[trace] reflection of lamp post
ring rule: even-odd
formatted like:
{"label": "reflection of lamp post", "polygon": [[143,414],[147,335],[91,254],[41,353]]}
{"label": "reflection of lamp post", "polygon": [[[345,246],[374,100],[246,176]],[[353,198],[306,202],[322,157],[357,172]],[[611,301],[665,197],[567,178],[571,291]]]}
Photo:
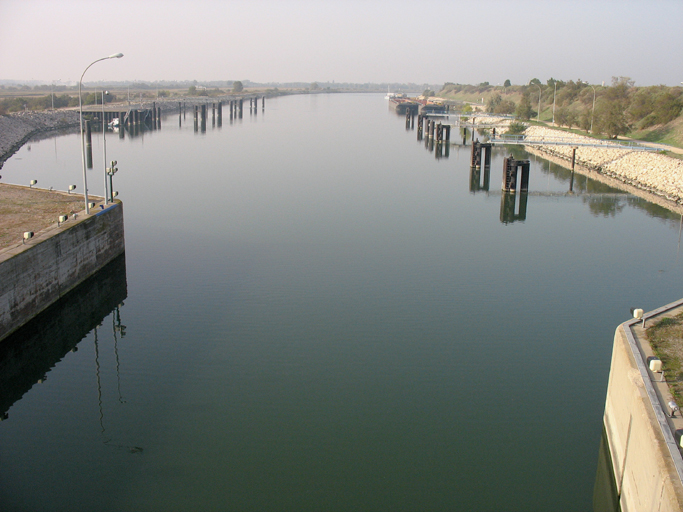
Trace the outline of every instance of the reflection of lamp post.
{"label": "reflection of lamp post", "polygon": [[86,214],[89,214],[88,192],[87,185],[85,149],[84,143],[83,120],[82,102],[81,93],[83,77],[89,68],[97,62],[113,58],[119,58],[123,57],[123,53],[118,53],[102,58],[96,60],[86,67],[79,81],[79,101],[80,123],[81,146],[83,174],[84,190],[85,208]]}
{"label": "reflection of lamp post", "polygon": [[593,132],[593,125],[594,113],[596,97],[596,90],[594,86],[585,81],[583,83],[592,87],[594,94],[591,118],[590,131],[592,135]]}
{"label": "reflection of lamp post", "polygon": [[[542,91],[540,85],[538,84],[532,84],[535,85],[539,88],[539,100],[538,107],[537,122],[540,122],[540,115],[541,99],[541,95]],[[530,80],[529,85],[532,85]]]}

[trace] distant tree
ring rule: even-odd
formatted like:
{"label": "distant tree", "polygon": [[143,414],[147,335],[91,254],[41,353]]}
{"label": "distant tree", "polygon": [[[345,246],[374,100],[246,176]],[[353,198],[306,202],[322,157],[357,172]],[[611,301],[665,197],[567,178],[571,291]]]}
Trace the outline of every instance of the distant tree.
{"label": "distant tree", "polygon": [[232,91],[236,93],[242,92],[243,90],[243,85],[241,81],[234,81],[233,84]]}
{"label": "distant tree", "polygon": [[506,79],[503,85],[506,88],[511,86],[512,85],[510,80],[508,79]]}
{"label": "distant tree", "polygon": [[188,94],[189,96],[193,96],[197,95],[197,89],[195,85],[193,85],[188,88]]}
{"label": "distant tree", "polygon": [[683,109],[683,97],[680,93],[681,90],[669,89],[660,92],[653,98],[652,112],[645,117],[642,127],[646,128],[654,125],[665,124],[677,118]]}
{"label": "distant tree", "polygon": [[502,99],[501,95],[497,93],[495,93],[488,99],[487,104],[487,112],[492,113],[493,113],[499,104],[501,103]]}
{"label": "distant tree", "polygon": [[512,134],[523,134],[526,129],[526,125],[522,123],[518,122],[513,122],[508,126],[507,133]]}
{"label": "distant tree", "polygon": [[627,117],[627,112],[629,104],[629,89],[633,86],[634,82],[628,77],[612,77],[612,86],[607,88],[600,98],[602,100],[596,104],[594,122],[594,131],[604,134],[611,138],[615,138],[628,132],[630,127]]}
{"label": "distant tree", "polygon": [[479,84],[480,88],[482,86],[486,87],[490,85],[488,81],[484,82],[483,82]]}
{"label": "distant tree", "polygon": [[578,121],[578,126],[583,130],[587,132],[589,131],[591,122],[591,111],[586,107],[582,111]]}
{"label": "distant tree", "polygon": [[421,94],[425,97],[431,97],[435,96],[435,95],[434,91],[430,90],[431,89],[427,89]]}
{"label": "distant tree", "polygon": [[529,83],[532,85],[542,85],[540,80],[537,78],[532,78]]}
{"label": "distant tree", "polygon": [[533,110],[531,106],[531,102],[528,93],[525,93],[522,97],[521,101],[517,106],[515,113],[517,117],[526,120],[530,119],[533,114]]}
{"label": "distant tree", "polygon": [[316,91],[320,89],[320,87],[318,83],[317,82],[313,82],[312,84],[311,82],[310,89],[312,91]]}
{"label": "distant tree", "polygon": [[640,121],[652,113],[654,109],[654,102],[657,92],[658,87],[654,86],[640,89],[634,94],[631,100],[628,113],[630,118],[635,122]]}
{"label": "distant tree", "polygon": [[494,108],[493,113],[500,114],[505,114],[505,115],[514,113],[516,109],[516,105],[513,101],[509,100],[503,100]]}

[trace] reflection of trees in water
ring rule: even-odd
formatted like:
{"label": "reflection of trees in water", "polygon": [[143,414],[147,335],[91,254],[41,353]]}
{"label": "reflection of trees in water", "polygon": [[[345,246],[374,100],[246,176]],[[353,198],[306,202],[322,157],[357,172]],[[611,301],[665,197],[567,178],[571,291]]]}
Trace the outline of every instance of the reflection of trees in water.
{"label": "reflection of trees in water", "polygon": [[680,219],[680,215],[659,205],[647,201],[639,197],[629,196],[627,199],[630,206],[632,206],[645,212],[649,217],[664,219],[673,221],[677,221]]}
{"label": "reflection of trees in water", "polygon": [[[675,225],[681,220],[681,215],[666,208],[639,197],[628,194],[621,190],[591,179],[583,175],[574,173],[574,191],[591,194],[623,194],[623,197],[600,197],[584,198],[583,202],[588,204],[591,213],[596,216],[613,217],[627,206],[643,211],[647,216],[662,220],[668,224]],[[541,166],[541,171],[545,174],[551,174],[558,180],[569,184],[572,174],[571,170],[537,156],[537,161]],[[511,151],[511,153],[520,153],[519,159],[529,158],[529,154],[523,150],[518,152]],[[524,147],[520,145],[518,149]]]}
{"label": "reflection of trees in water", "polygon": [[612,217],[616,216],[616,214],[621,212],[627,204],[621,198],[605,196],[603,197],[593,197],[583,198],[584,204],[588,204],[590,213],[595,216]]}
{"label": "reflection of trees in water", "polygon": [[[623,191],[605,184],[601,182],[590,179],[584,175],[576,173],[574,175],[574,186],[576,190],[588,193],[603,193],[608,194],[623,193]],[[558,181],[570,183],[572,174],[571,170],[537,156],[538,161],[541,165],[541,169],[544,174],[552,174]]]}

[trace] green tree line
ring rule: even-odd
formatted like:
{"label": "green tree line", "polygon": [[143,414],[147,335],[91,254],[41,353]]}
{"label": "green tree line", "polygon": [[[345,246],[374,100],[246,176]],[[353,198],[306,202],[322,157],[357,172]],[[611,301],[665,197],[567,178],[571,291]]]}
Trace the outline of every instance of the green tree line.
{"label": "green tree line", "polygon": [[534,119],[538,115],[539,91],[542,111],[541,120],[550,120],[549,112],[555,104],[554,119],[557,124],[571,128],[576,127],[588,131],[592,128],[594,134],[612,138],[631,132],[669,123],[679,117],[683,111],[683,88],[663,86],[636,87],[630,77],[613,77],[611,85],[591,85],[581,79],[565,81],[549,78],[544,85],[538,78],[533,78],[525,86],[513,86],[507,79],[503,86],[492,86],[485,82],[478,85],[464,85],[447,82],[438,95],[443,96],[462,94],[488,95],[486,106],[488,113],[513,114],[524,120]]}

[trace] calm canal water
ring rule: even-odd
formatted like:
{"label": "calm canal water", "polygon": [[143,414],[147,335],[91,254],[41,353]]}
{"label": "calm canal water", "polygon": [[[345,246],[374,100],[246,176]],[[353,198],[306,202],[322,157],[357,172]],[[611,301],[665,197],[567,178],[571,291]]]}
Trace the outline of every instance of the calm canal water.
{"label": "calm canal water", "polygon": [[[107,135],[107,158],[119,160],[115,184],[125,208],[126,256],[26,332],[31,348],[12,343],[1,349],[5,421],[0,422],[0,501],[2,510],[230,511],[591,511],[613,334],[633,306],[650,310],[682,297],[683,267],[679,253],[679,218],[642,201],[577,177],[570,197],[568,172],[533,158],[525,220],[501,214],[502,148],[493,155],[489,191],[470,191],[469,148],[452,147],[448,158],[436,158],[379,95],[315,95],[269,99],[264,112],[237,121],[194,134],[190,113],[180,127],[177,115],[165,118],[161,130],[133,138]],[[30,143],[2,168],[3,182],[82,189],[78,135],[71,134]],[[95,170],[89,172],[90,193],[102,193],[102,135],[93,134]]]}

